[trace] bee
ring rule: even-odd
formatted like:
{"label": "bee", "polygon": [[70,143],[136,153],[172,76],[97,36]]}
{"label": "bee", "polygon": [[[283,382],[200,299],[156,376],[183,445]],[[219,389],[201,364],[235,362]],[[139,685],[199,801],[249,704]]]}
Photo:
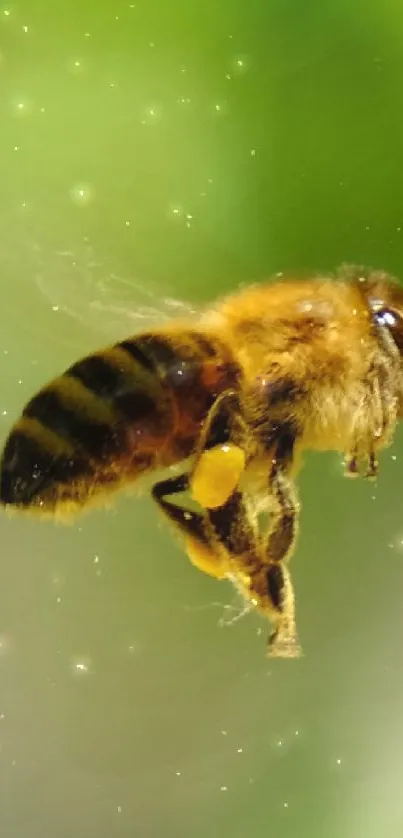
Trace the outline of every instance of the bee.
{"label": "bee", "polygon": [[[272,657],[299,657],[302,653],[296,628],[294,591],[288,564],[298,535],[299,503],[295,481],[304,451],[338,451],[344,458],[345,476],[377,476],[379,451],[390,444],[403,408],[403,288],[385,272],[344,267],[334,276],[280,279],[243,289],[202,312],[195,320],[179,319],[138,334],[79,360],[32,397],[9,434],[1,457],[0,500],[4,507],[63,519],[158,470],[184,464],[184,468],[155,482],[150,493],[163,514],[181,537],[190,560],[199,569],[217,579],[230,579],[251,606],[272,623],[267,652]],[[261,508],[269,512],[269,526],[261,526]]]}

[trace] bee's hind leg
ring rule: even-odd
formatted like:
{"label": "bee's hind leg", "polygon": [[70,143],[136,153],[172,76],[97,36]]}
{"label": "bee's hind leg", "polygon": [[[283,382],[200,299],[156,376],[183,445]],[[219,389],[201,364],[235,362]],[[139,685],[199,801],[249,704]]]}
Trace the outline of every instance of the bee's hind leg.
{"label": "bee's hind leg", "polygon": [[168,500],[167,497],[189,491],[189,478],[187,474],[183,474],[177,477],[169,478],[154,485],[152,489],[152,496],[165,516],[185,540],[185,549],[191,563],[203,572],[219,580],[225,577],[227,569],[224,556],[216,547],[213,536],[209,529],[207,519],[201,514]]}
{"label": "bee's hind leg", "polygon": [[193,467],[189,480],[190,490],[193,497],[205,510],[223,506],[235,490],[246,467],[248,440],[248,432],[238,394],[234,391],[225,391],[217,399],[206,418],[196,452]]}
{"label": "bee's hind leg", "polygon": [[[191,562],[201,570],[217,578],[222,578],[227,575],[226,555],[223,547],[210,524],[206,509],[221,507],[232,494],[245,467],[246,458],[243,447],[246,436],[246,426],[243,420],[239,397],[234,391],[228,390],[221,394],[210,409],[203,426],[190,475],[186,474],[157,483],[152,490],[152,495],[163,513],[185,538],[186,551]],[[205,512],[201,514],[167,500],[168,496],[188,491]]]}
{"label": "bee's hind leg", "polygon": [[271,524],[266,538],[265,555],[267,564],[266,577],[269,597],[276,609],[276,627],[268,642],[268,655],[275,657],[299,657],[302,653],[297,636],[295,616],[295,598],[290,574],[286,564],[292,553],[298,533],[298,523],[299,505],[294,486],[288,472],[293,460],[295,434],[291,428],[285,427],[280,435],[275,449],[269,476],[269,491],[272,502]]}

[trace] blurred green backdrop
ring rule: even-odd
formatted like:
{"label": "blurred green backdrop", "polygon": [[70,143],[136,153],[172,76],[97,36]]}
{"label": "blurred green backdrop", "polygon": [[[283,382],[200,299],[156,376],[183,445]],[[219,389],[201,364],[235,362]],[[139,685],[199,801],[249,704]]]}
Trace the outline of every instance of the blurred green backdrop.
{"label": "blurred green backdrop", "polygon": [[[197,303],[282,270],[330,270],[343,261],[363,262],[403,275],[403,93],[403,8],[394,0],[307,0],[204,0],[200,2],[141,0],[134,2],[25,0],[0,8],[0,273],[1,440],[36,387],[87,351],[131,332],[131,311],[173,295]],[[219,626],[235,599],[231,589],[193,570],[147,498],[121,498],[111,511],[95,512],[68,528],[1,517],[0,610],[0,832],[8,838],[130,838],[245,838],[400,838],[403,830],[402,755],[403,438],[384,455],[378,486],[342,481],[337,458],[309,457],[301,481],[303,512],[300,546],[293,561],[300,631],[306,656],[301,662],[267,662],[258,619],[251,614],[227,629]]]}

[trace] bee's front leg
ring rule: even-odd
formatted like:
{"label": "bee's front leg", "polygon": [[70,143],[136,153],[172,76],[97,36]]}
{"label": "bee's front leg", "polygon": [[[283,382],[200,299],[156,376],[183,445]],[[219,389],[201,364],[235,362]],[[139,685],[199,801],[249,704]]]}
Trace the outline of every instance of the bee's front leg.
{"label": "bee's front leg", "polygon": [[[373,480],[378,477],[378,452],[388,444],[395,428],[397,419],[397,406],[398,402],[395,391],[395,379],[397,374],[392,362],[378,361],[378,366],[372,370],[372,374],[366,385],[366,394],[363,411],[367,419],[367,431],[364,435],[362,429],[354,436],[351,450],[345,455],[344,474],[348,477],[355,477],[360,475]],[[399,373],[400,371],[400,358],[399,360]]]}
{"label": "bee's front leg", "polygon": [[[367,448],[366,452],[359,455],[358,451],[358,447],[354,448],[352,452],[346,455],[344,461],[344,476],[350,478],[355,478],[360,476],[361,474],[368,479],[376,479],[378,475],[378,460],[374,444],[369,442]],[[360,460],[363,460],[365,464],[365,471],[360,471]]]}
{"label": "bee's front leg", "polygon": [[360,476],[358,457],[358,451],[355,446],[352,451],[347,453],[344,458],[344,476],[350,478],[355,478]]}

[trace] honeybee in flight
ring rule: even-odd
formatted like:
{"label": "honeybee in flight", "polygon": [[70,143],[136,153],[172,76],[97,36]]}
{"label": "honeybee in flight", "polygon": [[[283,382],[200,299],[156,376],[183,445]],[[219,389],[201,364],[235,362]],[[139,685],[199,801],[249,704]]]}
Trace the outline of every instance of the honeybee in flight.
{"label": "honeybee in flight", "polygon": [[[62,519],[138,480],[142,475],[187,461],[183,473],[156,482],[151,493],[161,511],[184,540],[187,553],[194,565],[217,579],[229,578],[248,602],[274,625],[268,644],[269,656],[298,657],[301,653],[296,630],[294,596],[288,563],[297,538],[299,508],[295,480],[303,450],[335,450],[345,456],[345,475],[356,475],[377,476],[377,453],[390,443],[403,407],[403,288],[385,273],[344,267],[336,277],[279,280],[245,289],[218,302],[194,321],[179,320],[141,333],[81,359],[37,393],[27,404],[5,443],[1,464],[0,501],[7,507]],[[258,523],[262,499],[267,505],[271,521],[266,533]],[[180,503],[177,496],[185,492],[198,504]]]}

